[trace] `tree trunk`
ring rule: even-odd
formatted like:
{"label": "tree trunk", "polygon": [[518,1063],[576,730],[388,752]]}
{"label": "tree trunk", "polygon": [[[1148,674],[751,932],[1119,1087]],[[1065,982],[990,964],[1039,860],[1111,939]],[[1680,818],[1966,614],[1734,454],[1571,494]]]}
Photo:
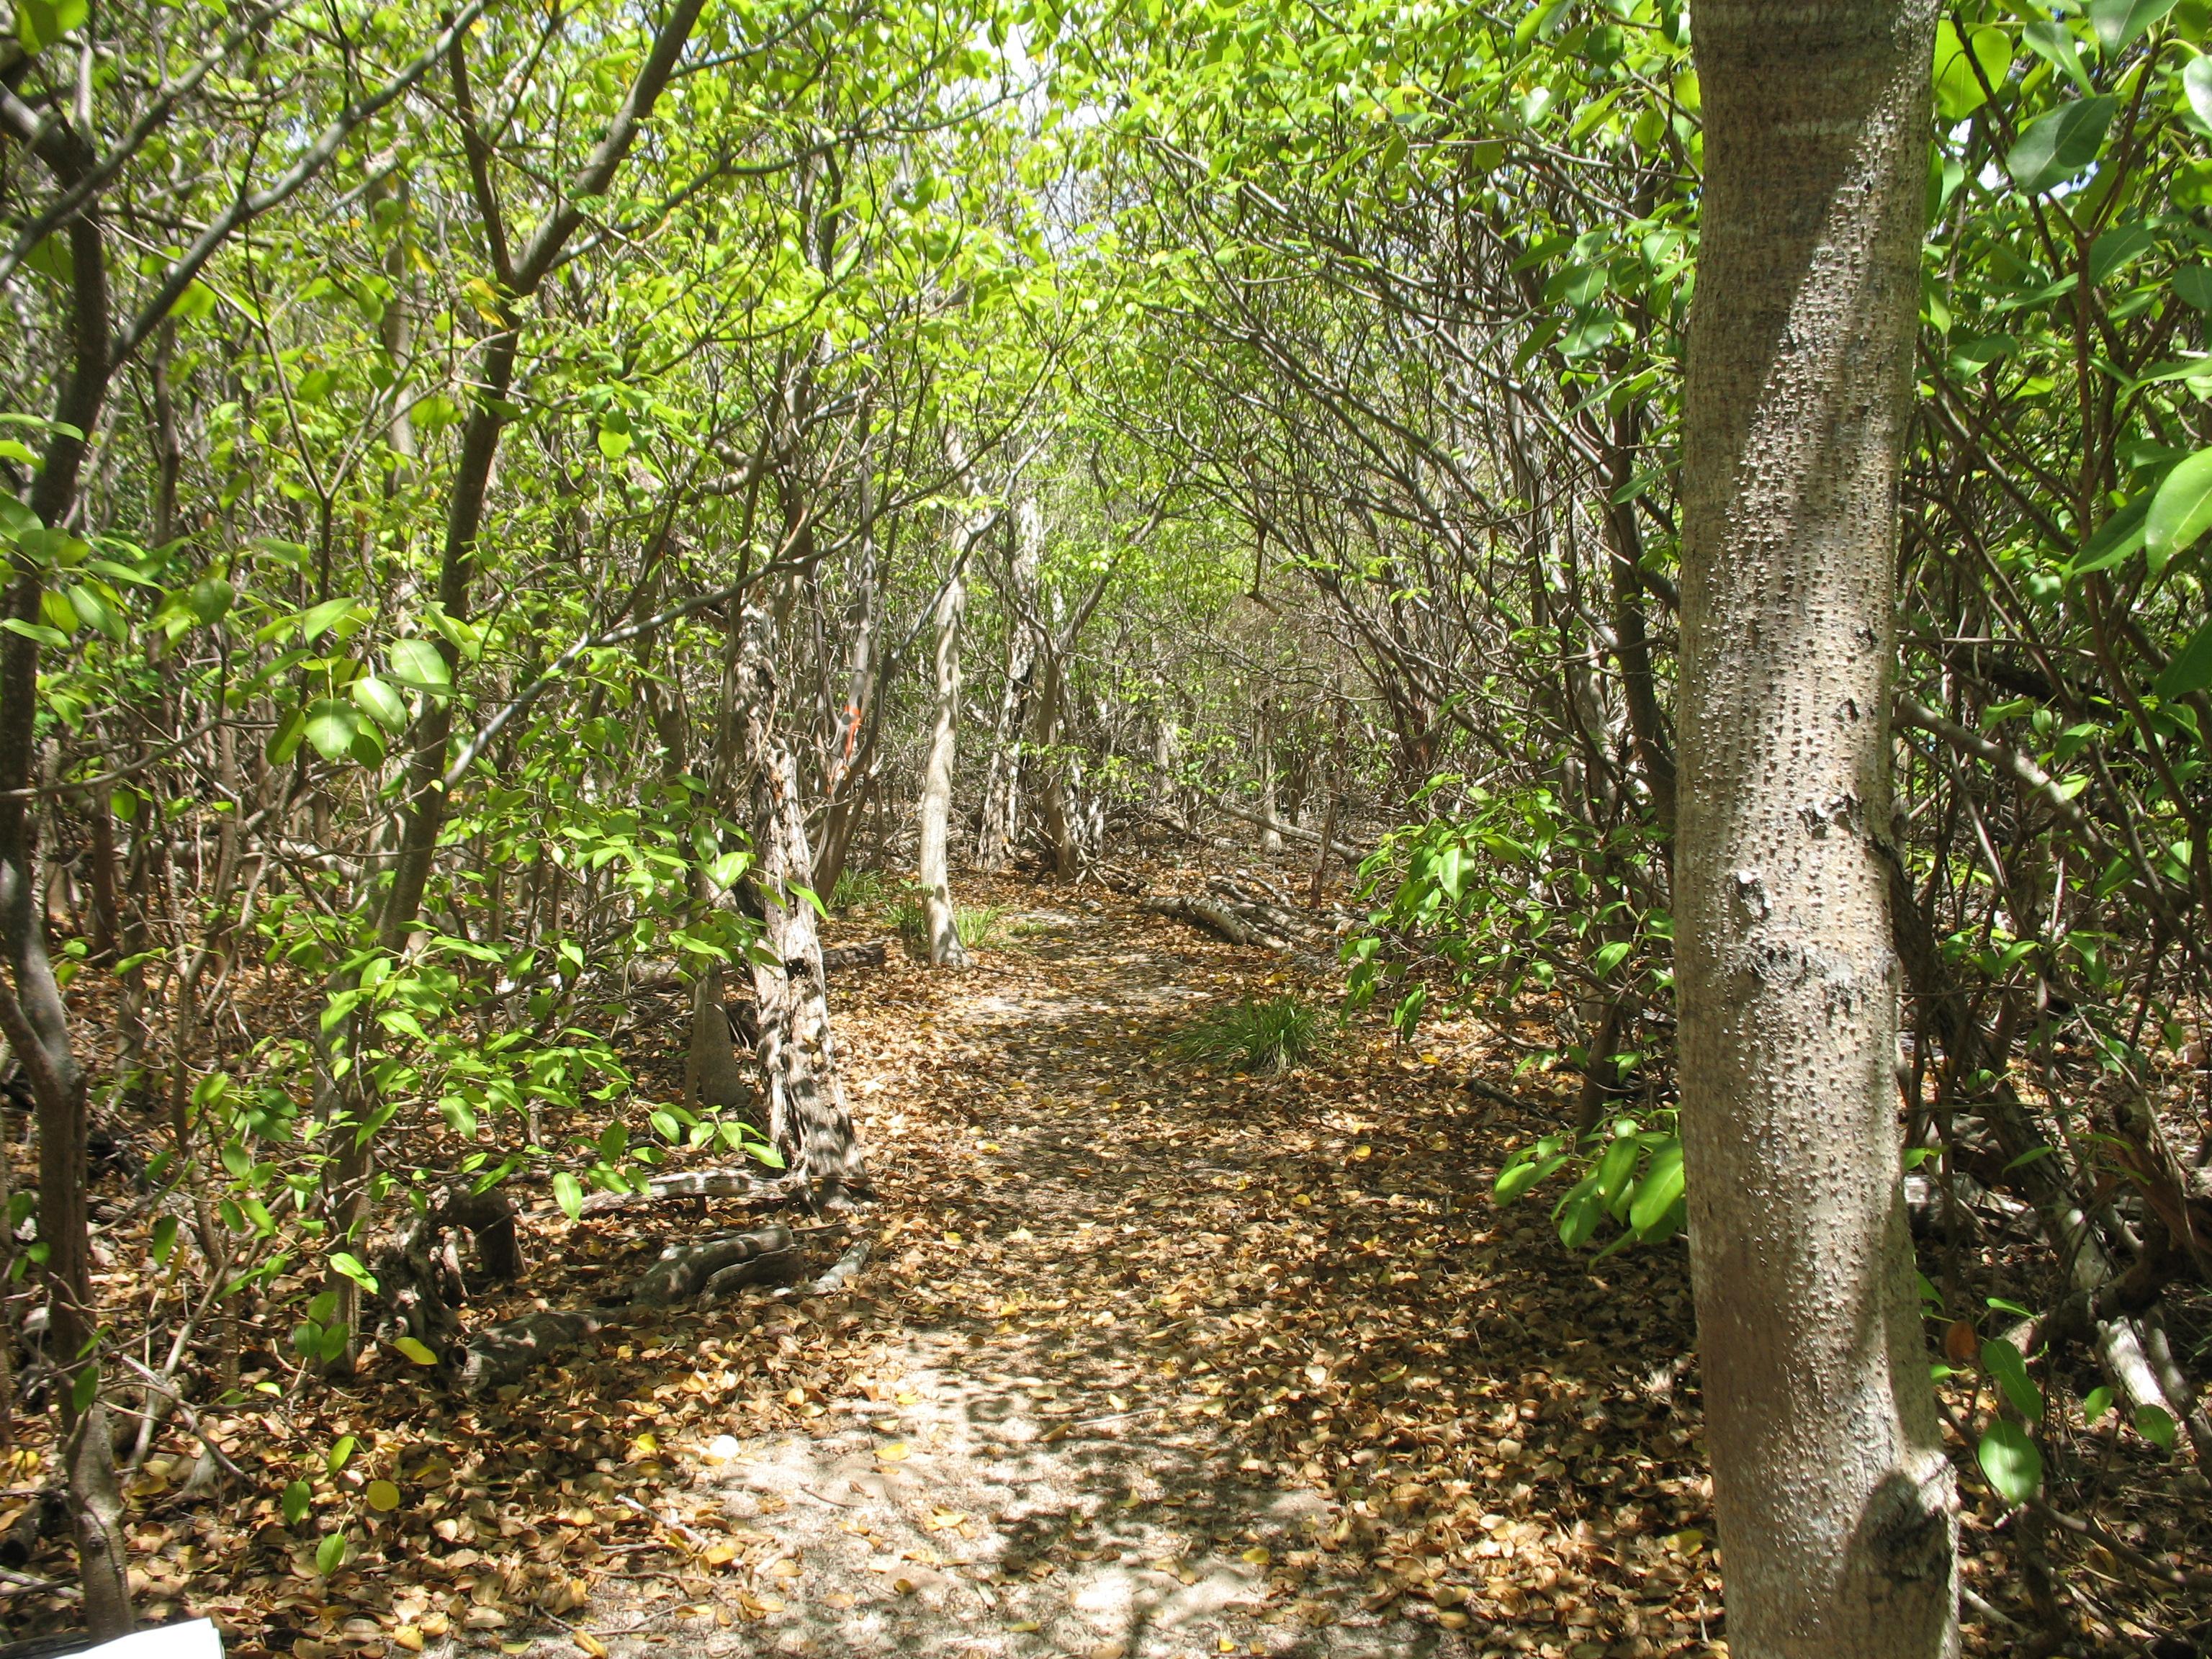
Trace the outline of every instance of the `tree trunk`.
{"label": "tree trunk", "polygon": [[1003,870],[1009,860],[1019,825],[1019,791],[1022,738],[1036,655],[1035,615],[1037,575],[1043,538],[1042,511],[1033,500],[1019,507],[1015,549],[1002,609],[1007,631],[1006,675],[979,822],[975,863],[985,871]]}
{"label": "tree trunk", "polygon": [[1258,760],[1261,787],[1261,810],[1264,821],[1261,842],[1262,854],[1271,858],[1279,856],[1284,849],[1283,837],[1279,825],[1279,813],[1277,770],[1274,750],[1273,709],[1271,704],[1263,701],[1261,708],[1257,737]]}
{"label": "tree trunk", "polygon": [[746,605],[739,616],[736,715],[744,723],[744,754],[750,778],[750,820],[757,858],[753,878],[762,902],[764,951],[750,964],[761,1030],[756,1051],[769,1101],[771,1133],[812,1187],[818,1206],[837,1206],[866,1182],[865,1158],[844,1098],[830,1022],[815,909],[794,890],[812,871],[794,757],[775,726],[778,691],[772,657],[773,620],[759,605]]}
{"label": "tree trunk", "polygon": [[964,584],[957,565],[940,594],[935,615],[935,714],[919,803],[918,878],[926,908],[928,959],[933,965],[959,967],[967,964],[949,889],[948,833],[960,695],[959,628],[964,601]]}
{"label": "tree trunk", "polygon": [[1956,1652],[1956,1501],[1934,1409],[1902,1193],[1894,1077],[1899,971],[1890,942],[1885,842],[1892,826],[1887,730],[1899,476],[1910,415],[1935,10],[1925,0],[1814,4],[1718,0],[1699,16],[1696,47],[1708,125],[1703,238],[1686,383],[1678,875],[1680,1082],[1693,1273],[1732,1653],[1741,1659],[1929,1659]]}
{"label": "tree trunk", "polygon": [[724,1006],[724,975],[720,963],[710,963],[693,984],[690,1036],[687,1051],[684,1095],[686,1106],[696,1111],[717,1111],[750,1104],[753,1094],[744,1070],[738,1060],[730,1020]]}
{"label": "tree trunk", "polygon": [[[705,0],[678,0],[636,72],[627,96],[572,186],[573,194],[539,221],[517,259],[509,261],[501,208],[480,165],[475,180],[482,227],[501,289],[514,296],[500,306],[498,326],[488,336],[448,495],[437,600],[447,617],[465,623],[471,613],[477,547],[507,412],[526,301],[550,274],[584,216],[578,203],[604,194],[678,64]],[[399,811],[400,830],[392,878],[377,915],[380,947],[397,955],[415,934],[445,818],[453,697],[430,696],[415,726]],[[368,1224],[374,1151],[358,1067],[340,1084],[323,1079],[318,1109],[326,1119],[340,1118],[334,1176],[334,1245],[357,1249]],[[351,1277],[331,1267],[325,1277],[349,1336],[333,1370],[349,1374],[357,1361],[362,1291]],[[477,145],[461,42],[457,38],[449,53],[455,95],[469,145]],[[451,682],[458,683],[462,659],[453,641],[441,637],[436,644]],[[328,1041],[346,1050],[353,1044],[349,1019]],[[331,986],[335,995],[354,989],[357,975],[343,973]]]}
{"label": "tree trunk", "polygon": [[[73,1382],[82,1362],[97,1376],[98,1356],[86,1353],[100,1328],[91,1300],[86,1164],[88,1115],[85,1079],[70,1043],[67,1011],[51,965],[34,868],[33,813],[25,794],[33,781],[39,646],[33,636],[12,631],[0,638],[0,948],[14,985],[0,999],[6,1035],[33,1084],[40,1145],[38,1237],[49,1253],[44,1267],[53,1357]],[[58,530],[67,522],[111,373],[103,229],[89,208],[70,224],[71,362],[56,403],[55,421],[27,504],[42,525]],[[77,1539],[81,1584],[88,1627],[96,1637],[126,1633],[132,1628],[123,1517],[105,1411],[96,1394],[81,1412],[66,1381],[61,1392],[66,1485]],[[34,625],[42,615],[43,572],[33,557],[15,554],[5,610],[17,622]],[[48,134],[44,149],[63,183],[81,176],[88,159],[81,139],[64,125]]]}
{"label": "tree trunk", "polygon": [[1063,880],[1073,880],[1080,872],[1080,854],[1075,840],[1068,793],[1066,758],[1057,752],[1064,689],[1063,658],[1053,641],[1047,641],[1037,690],[1033,731],[1039,759],[1036,805],[1054,875]]}
{"label": "tree trunk", "polygon": [[836,711],[825,770],[824,805],[812,884],[828,903],[844,870],[873,771],[878,641],[878,587],[875,541],[868,526],[871,510],[865,471],[857,506],[863,527],[856,553],[854,595],[846,617],[848,641],[845,700]]}

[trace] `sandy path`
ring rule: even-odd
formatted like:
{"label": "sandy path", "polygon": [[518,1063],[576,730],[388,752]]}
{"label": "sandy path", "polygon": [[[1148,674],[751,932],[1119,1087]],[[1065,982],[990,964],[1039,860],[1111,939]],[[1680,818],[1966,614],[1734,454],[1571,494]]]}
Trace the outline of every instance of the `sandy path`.
{"label": "sandy path", "polygon": [[[1034,913],[1029,919],[1033,970],[1012,993],[987,988],[945,1000],[933,1033],[945,1049],[936,1074],[980,1124],[977,1179],[990,1183],[999,1308],[951,1306],[927,1322],[910,1319],[867,1397],[835,1402],[817,1431],[743,1439],[733,1459],[700,1474],[736,1523],[772,1534],[787,1563],[759,1577],[766,1615],[665,1638],[708,1653],[1165,1656],[1237,1652],[1320,1655],[1480,1651],[1436,1624],[1363,1610],[1361,1586],[1332,1576],[1329,1533],[1350,1517],[1320,1492],[1249,1472],[1216,1418],[1172,1413],[1167,1399],[1184,1393],[1173,1320],[1140,1303],[1117,1268],[1118,1243],[1137,1227],[1169,1237],[1236,1224],[1221,1189],[1264,1146],[1208,1144],[1205,1109],[1178,1099],[1171,1085],[1138,1112],[1102,1113],[1100,1094],[1119,1095],[1202,989],[1194,967],[1112,914]],[[1096,1300],[1094,1321],[1040,1327],[1007,1311]],[[1208,1183],[1192,1182],[1152,1149],[1188,1137]]]}

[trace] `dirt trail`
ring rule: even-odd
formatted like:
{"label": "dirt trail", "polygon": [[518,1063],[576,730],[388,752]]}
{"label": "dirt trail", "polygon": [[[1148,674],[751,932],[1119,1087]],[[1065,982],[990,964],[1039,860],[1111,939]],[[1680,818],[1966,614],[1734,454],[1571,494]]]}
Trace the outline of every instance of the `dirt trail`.
{"label": "dirt trail", "polygon": [[[772,1530],[800,1569],[769,1618],[722,1638],[728,1650],[830,1653],[1175,1655],[1237,1651],[1314,1654],[1422,1653],[1464,1648],[1454,1633],[1356,1607],[1357,1586],[1335,1583],[1327,1625],[1270,1620],[1270,1567],[1316,1565],[1340,1507],[1311,1490],[1238,1468],[1245,1455],[1212,1415],[1173,1416],[1184,1380],[1176,1337],[1187,1321],[1143,1311],[1124,1274],[1127,1234],[1184,1236],[1237,1224],[1236,1206],[1215,1194],[1268,1156],[1264,1140],[1209,1127],[1175,1091],[1133,1109],[1123,1097],[1166,1031],[1213,993],[1200,984],[1200,950],[1167,954],[1115,915],[1030,913],[1032,970],[1019,990],[949,997],[935,1024],[950,1052],[936,1073],[954,1097],[939,1103],[975,1125],[976,1178],[993,1193],[989,1229],[1001,1246],[997,1307],[947,1307],[939,1318],[911,1322],[883,1400],[839,1402],[825,1433],[775,1435],[744,1443],[726,1469],[708,1475],[740,1518],[781,1498]],[[1096,1323],[1031,1325],[1020,1310],[1097,1304]],[[1167,1164],[1159,1142],[1195,1136],[1204,1185]]]}
{"label": "dirt trail", "polygon": [[[1190,1425],[1170,1416],[1178,1319],[1141,1316],[1122,1278],[1124,1229],[1179,1234],[1224,1220],[1208,1188],[1176,1179],[1153,1143],[1203,1129],[1170,1091],[1149,1111],[1109,1112],[1101,1095],[1121,1095],[1169,1030],[1208,995],[1195,963],[1164,953],[1111,916],[1046,911],[1023,915],[1023,950],[987,954],[965,986],[953,979],[932,1024],[944,1053],[931,1072],[945,1097],[927,1104],[974,1126],[972,1178],[992,1194],[985,1234],[1000,1246],[997,1307],[945,1306],[937,1317],[910,1319],[872,1399],[835,1401],[820,1433],[780,1433],[740,1442],[733,1459],[702,1474],[741,1522],[781,1500],[767,1527],[796,1566],[765,1575],[782,1607],[702,1642],[702,1650],[834,1653],[1160,1655],[1239,1651],[1324,1653],[1429,1652],[1445,1632],[1371,1614],[1303,1630],[1264,1624],[1270,1565],[1315,1549],[1335,1509],[1314,1492],[1240,1474],[1241,1453],[1210,1416]],[[1236,1176],[1258,1146],[1212,1145],[1203,1153],[1209,1175]],[[1020,1316],[1095,1304],[1101,1323],[1035,1324]],[[852,1044],[853,1070],[865,1099],[874,1080],[865,1041]],[[1009,956],[1026,983],[995,989]]]}
{"label": "dirt trail", "polygon": [[[880,1251],[845,1302],[776,1304],[753,1334],[791,1355],[826,1322],[873,1340],[866,1366],[794,1427],[749,1434],[743,1412],[693,1431],[691,1498],[749,1547],[744,1581],[690,1579],[682,1607],[595,1599],[592,1623],[620,1657],[646,1652],[1123,1656],[1441,1654],[1650,1655],[1691,1650],[1697,1626],[1653,1604],[1646,1623],[1624,1593],[1601,1628],[1587,1590],[1528,1603],[1559,1576],[1548,1548],[1589,1512],[1613,1534],[1607,1486],[1655,1492],[1669,1470],[1589,1465],[1598,1504],[1548,1503],[1545,1486],[1572,1479],[1516,1416],[1555,1406],[1562,1383],[1511,1358],[1531,1334],[1471,1331],[1461,1290],[1512,1284],[1434,1257],[1483,1245],[1494,1218],[1480,1196],[1492,1168],[1435,1132],[1483,1115],[1441,1057],[1377,1059],[1365,1041],[1334,1066],[1279,1080],[1209,1078],[1164,1059],[1163,1041],[1200,1009],[1273,975],[1267,957],[1224,947],[1111,900],[1015,913],[1020,937],[958,975],[900,965],[843,993],[846,1058],[887,1199]],[[1471,1358],[1488,1375],[1466,1392],[1507,1438],[1462,1451],[1458,1373]],[[1675,1563],[1644,1599],[1704,1601],[1696,1566]],[[1524,1227],[1518,1268],[1541,1271],[1547,1249]],[[1571,1328],[1552,1340],[1587,1350],[1589,1334]]]}

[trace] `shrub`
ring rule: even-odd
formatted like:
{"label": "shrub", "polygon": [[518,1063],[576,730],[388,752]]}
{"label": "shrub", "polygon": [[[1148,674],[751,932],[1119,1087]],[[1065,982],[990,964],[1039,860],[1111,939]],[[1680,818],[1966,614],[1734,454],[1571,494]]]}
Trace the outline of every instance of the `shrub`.
{"label": "shrub", "polygon": [[1279,1073],[1290,1071],[1317,1054],[1323,1042],[1321,1010],[1297,995],[1285,993],[1259,1000],[1249,995],[1202,1019],[1177,1040],[1176,1049],[1187,1059],[1210,1064],[1228,1065],[1255,1073]]}

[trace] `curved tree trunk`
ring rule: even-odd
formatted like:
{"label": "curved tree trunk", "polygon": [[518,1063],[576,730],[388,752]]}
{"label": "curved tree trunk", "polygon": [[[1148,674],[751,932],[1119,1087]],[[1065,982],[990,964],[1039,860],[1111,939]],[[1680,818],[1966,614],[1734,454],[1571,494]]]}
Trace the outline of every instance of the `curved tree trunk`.
{"label": "curved tree trunk", "polygon": [[1695,41],[1707,120],[1705,218],[1686,389],[1678,879],[1680,1083],[1701,1360],[1726,1579],[1730,1652],[1741,1659],[1929,1659],[1956,1652],[1955,1495],[1936,1424],[1901,1188],[1895,1068],[1899,973],[1887,919],[1888,730],[1898,481],[1910,410],[1936,10],[1928,0],[1717,0],[1699,12]]}
{"label": "curved tree trunk", "polygon": [[919,803],[920,836],[918,876],[926,909],[928,959],[933,966],[964,966],[966,963],[949,888],[948,848],[949,822],[960,694],[959,628],[964,601],[964,584],[957,562],[939,596],[935,615],[935,715]]}

